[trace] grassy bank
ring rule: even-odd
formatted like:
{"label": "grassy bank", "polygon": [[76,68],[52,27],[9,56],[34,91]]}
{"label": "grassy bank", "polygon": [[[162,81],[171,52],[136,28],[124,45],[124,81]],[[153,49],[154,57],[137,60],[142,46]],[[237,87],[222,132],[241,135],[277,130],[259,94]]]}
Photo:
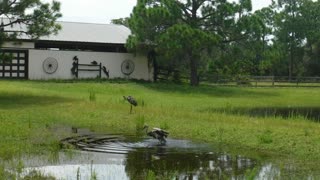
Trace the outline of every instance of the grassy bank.
{"label": "grassy bank", "polygon": [[[58,144],[59,140],[70,135],[66,132],[61,131],[59,127],[72,127],[86,128],[99,133],[136,133],[136,127],[139,122],[143,122],[149,125],[168,129],[171,137],[191,139],[197,141],[208,142],[223,146],[231,151],[256,152],[263,152],[305,163],[310,162],[315,164],[320,162],[320,125],[315,117],[309,115],[320,113],[320,94],[318,88],[251,88],[202,86],[194,88],[187,85],[175,85],[126,82],[83,82],[68,83],[20,81],[0,81],[0,159],[9,159],[14,156],[24,153],[37,153],[45,151],[54,151],[59,148]],[[138,100],[139,106],[135,108],[133,114],[129,113],[130,107],[128,103],[123,100],[122,95],[132,95]]]}

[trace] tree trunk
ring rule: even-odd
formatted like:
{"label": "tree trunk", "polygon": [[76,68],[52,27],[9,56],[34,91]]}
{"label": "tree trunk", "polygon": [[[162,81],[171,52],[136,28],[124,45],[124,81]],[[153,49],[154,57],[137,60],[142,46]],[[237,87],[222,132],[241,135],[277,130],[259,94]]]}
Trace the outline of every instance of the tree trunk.
{"label": "tree trunk", "polygon": [[148,52],[147,56],[148,60],[148,64],[149,68],[153,65],[153,78],[154,82],[156,82],[158,78],[158,64],[156,58],[156,52],[153,50],[152,50]]}
{"label": "tree trunk", "polygon": [[293,45],[291,45],[290,52],[289,67],[288,66],[289,74],[289,81],[293,80],[292,79],[293,64],[294,55],[293,54]]}
{"label": "tree trunk", "polygon": [[190,60],[190,85],[193,86],[198,86],[199,84],[199,82],[197,70],[197,63],[195,59],[193,57],[189,56],[188,57]]}
{"label": "tree trunk", "polygon": [[155,58],[153,62],[154,68],[154,82],[157,82],[158,78],[159,69],[158,64],[156,59]]}

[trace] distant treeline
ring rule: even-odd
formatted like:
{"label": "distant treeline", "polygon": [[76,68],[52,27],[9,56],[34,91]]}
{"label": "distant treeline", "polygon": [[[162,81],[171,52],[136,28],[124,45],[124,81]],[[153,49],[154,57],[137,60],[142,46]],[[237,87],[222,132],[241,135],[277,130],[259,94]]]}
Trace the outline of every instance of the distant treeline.
{"label": "distant treeline", "polygon": [[191,0],[185,1],[179,0],[175,1],[159,0],[138,0],[133,12],[129,18],[114,20],[114,23],[123,24],[129,27],[132,33],[127,42],[127,48],[138,53],[144,53],[149,57],[149,63],[158,71],[158,66],[164,66],[168,69],[178,70],[188,74],[191,85],[197,85],[202,74],[218,74],[224,76],[286,76],[290,79],[294,76],[320,76],[320,2],[311,0],[275,0],[270,6],[254,12],[252,10],[251,0],[241,0],[237,3],[223,0]]}

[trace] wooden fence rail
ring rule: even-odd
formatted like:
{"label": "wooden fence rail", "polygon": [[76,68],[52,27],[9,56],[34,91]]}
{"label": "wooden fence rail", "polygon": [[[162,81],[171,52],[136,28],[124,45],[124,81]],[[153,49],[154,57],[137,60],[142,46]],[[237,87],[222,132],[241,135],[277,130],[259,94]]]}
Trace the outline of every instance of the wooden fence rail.
{"label": "wooden fence rail", "polygon": [[[288,76],[240,76],[242,77],[228,76],[210,75],[202,75],[199,79],[201,83],[205,83],[217,85],[232,86],[257,86],[255,87],[262,86],[289,86],[287,87],[297,86],[304,87],[302,86],[311,87],[320,87],[320,77],[293,77],[289,78]],[[181,74],[177,71],[160,71],[158,75],[158,80],[163,81],[170,81],[175,80],[174,74],[178,72],[178,77],[180,81],[187,82],[190,80],[187,74]]]}
{"label": "wooden fence rail", "polygon": [[233,85],[254,86],[305,86],[320,87],[320,77],[292,77],[290,78],[286,76],[248,76],[236,77],[214,76],[209,77],[204,76],[200,81],[204,82],[223,85]]}

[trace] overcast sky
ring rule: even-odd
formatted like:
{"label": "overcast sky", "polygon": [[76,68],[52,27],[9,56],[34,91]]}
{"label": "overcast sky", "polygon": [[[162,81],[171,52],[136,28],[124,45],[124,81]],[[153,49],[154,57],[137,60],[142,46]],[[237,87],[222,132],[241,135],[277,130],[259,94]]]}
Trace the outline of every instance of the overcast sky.
{"label": "overcast sky", "polygon": [[[99,23],[110,23],[111,19],[113,19],[125,17],[129,17],[132,10],[136,3],[136,0],[89,0],[91,1],[85,0],[56,0],[61,2],[61,11],[64,17],[59,20],[66,21],[82,22]],[[266,6],[270,4],[271,0],[252,0],[253,8],[254,10],[259,9]],[[43,1],[51,2],[51,0],[45,0]]]}

